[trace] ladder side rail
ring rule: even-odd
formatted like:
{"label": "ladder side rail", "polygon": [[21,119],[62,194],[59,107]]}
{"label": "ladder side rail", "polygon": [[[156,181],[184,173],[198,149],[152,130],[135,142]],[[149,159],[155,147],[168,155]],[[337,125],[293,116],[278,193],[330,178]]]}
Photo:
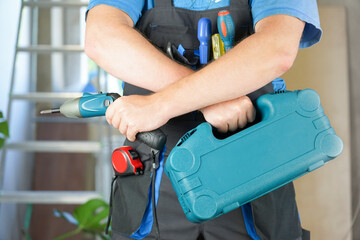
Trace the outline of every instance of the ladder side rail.
{"label": "ladder side rail", "polygon": [[[15,83],[15,75],[17,55],[17,51],[19,42],[19,38],[22,18],[24,6],[24,0],[22,0],[21,3],[18,23],[17,30],[16,42],[15,44],[13,60],[13,66],[11,75],[8,99],[8,107],[6,113],[6,117],[8,122],[10,123],[11,119],[11,115],[12,101],[11,96],[13,92]],[[6,154],[6,150],[2,148],[1,152],[0,165],[0,189],[4,188],[3,187],[4,177],[4,171]]]}

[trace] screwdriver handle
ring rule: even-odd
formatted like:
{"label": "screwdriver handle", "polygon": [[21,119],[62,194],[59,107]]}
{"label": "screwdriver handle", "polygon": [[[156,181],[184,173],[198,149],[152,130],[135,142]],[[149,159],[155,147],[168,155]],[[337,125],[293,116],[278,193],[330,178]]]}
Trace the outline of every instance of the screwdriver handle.
{"label": "screwdriver handle", "polygon": [[198,39],[200,43],[199,47],[200,61],[201,64],[207,64],[208,61],[209,43],[211,36],[211,20],[207,18],[201,18],[198,22],[198,29],[197,36],[198,34]]}
{"label": "screwdriver handle", "polygon": [[219,34],[217,33],[212,36],[212,40],[213,56],[214,60],[217,60],[221,56],[225,54],[225,50],[224,45],[221,39]]}
{"label": "screwdriver handle", "polygon": [[234,41],[235,34],[235,30],[234,23],[229,11],[227,10],[223,10],[218,13],[218,17],[217,22],[218,31],[223,42],[225,47],[225,52],[227,52],[232,48]]}

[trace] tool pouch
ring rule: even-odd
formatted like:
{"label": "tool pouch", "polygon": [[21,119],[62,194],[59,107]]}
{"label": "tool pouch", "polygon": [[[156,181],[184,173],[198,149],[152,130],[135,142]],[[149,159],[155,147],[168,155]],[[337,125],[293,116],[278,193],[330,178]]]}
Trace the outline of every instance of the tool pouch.
{"label": "tool pouch", "polygon": [[164,150],[160,151],[154,149],[139,141],[133,142],[126,140],[124,144],[126,146],[130,146],[137,151],[144,166],[144,175],[116,176],[113,180],[111,189],[109,218],[107,230],[111,219],[111,224],[112,234],[118,234],[137,239],[141,239],[148,235],[151,232],[154,221],[154,219],[158,230],[156,212],[156,207],[163,168],[164,156]]}

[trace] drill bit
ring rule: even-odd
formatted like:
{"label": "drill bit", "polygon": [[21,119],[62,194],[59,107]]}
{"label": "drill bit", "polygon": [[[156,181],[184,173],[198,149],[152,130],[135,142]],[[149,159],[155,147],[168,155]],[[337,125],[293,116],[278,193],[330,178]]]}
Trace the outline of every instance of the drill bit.
{"label": "drill bit", "polygon": [[41,116],[43,114],[45,114],[60,113],[60,109],[58,109],[60,108],[54,109],[44,110],[40,111]]}

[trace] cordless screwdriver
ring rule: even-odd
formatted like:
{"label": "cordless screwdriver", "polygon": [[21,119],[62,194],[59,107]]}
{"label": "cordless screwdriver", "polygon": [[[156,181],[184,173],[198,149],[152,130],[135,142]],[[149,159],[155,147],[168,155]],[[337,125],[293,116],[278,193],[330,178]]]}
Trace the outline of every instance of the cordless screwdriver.
{"label": "cordless screwdriver", "polygon": [[82,97],[71,99],[62,104],[59,108],[41,111],[40,114],[60,113],[65,116],[69,118],[83,118],[99,116],[104,116],[107,108],[113,101],[114,101],[121,96],[116,93],[100,93],[98,94],[84,93]]}
{"label": "cordless screwdriver", "polygon": [[[46,110],[41,111],[40,114],[47,114],[60,113],[66,117],[71,118],[84,118],[100,116],[105,116],[105,113],[109,105],[115,101],[120,95],[116,93],[100,93],[96,94],[88,93],[84,93],[82,97],[71,99],[65,102],[58,108]],[[149,132],[141,132],[136,135],[136,139],[144,143],[153,148],[161,151],[166,142],[166,135],[159,129],[157,129]]]}

